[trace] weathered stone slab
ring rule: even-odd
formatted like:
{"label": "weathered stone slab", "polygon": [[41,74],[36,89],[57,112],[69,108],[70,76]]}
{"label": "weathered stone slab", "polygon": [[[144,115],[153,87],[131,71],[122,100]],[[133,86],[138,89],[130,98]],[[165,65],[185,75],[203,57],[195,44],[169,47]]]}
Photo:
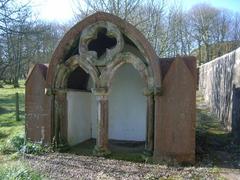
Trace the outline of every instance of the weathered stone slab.
{"label": "weathered stone slab", "polygon": [[51,140],[51,123],[49,115],[49,102],[50,104],[49,97],[48,98],[45,94],[46,80],[45,81],[47,70],[47,66],[42,64],[36,64],[31,71],[26,81],[26,92],[25,101],[26,123],[26,136],[29,140],[37,142],[49,143]]}
{"label": "weathered stone slab", "polygon": [[[195,122],[196,116],[195,112],[196,102],[196,68],[189,69],[185,62],[186,60],[192,67],[196,67],[196,63],[195,58],[180,58],[169,60],[173,62],[166,63],[167,72],[163,78],[163,96],[157,96],[158,109],[155,110],[158,111],[159,117],[156,118],[155,127],[154,155],[155,160],[159,160],[167,158],[171,158],[175,159],[179,162],[189,162],[194,163],[195,159]],[[165,72],[164,70],[161,72]]]}

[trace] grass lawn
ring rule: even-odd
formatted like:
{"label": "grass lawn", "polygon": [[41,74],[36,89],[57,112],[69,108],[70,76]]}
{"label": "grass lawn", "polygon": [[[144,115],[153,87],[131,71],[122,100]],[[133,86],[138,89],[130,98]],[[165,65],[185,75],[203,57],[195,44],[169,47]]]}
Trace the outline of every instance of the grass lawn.
{"label": "grass lawn", "polygon": [[[4,143],[9,139],[14,136],[25,133],[24,132],[24,124],[25,120],[24,113],[24,94],[25,90],[24,85],[24,81],[21,81],[20,86],[21,84],[20,88],[14,88],[10,85],[7,85],[3,87],[5,88],[0,88],[0,144]],[[20,117],[20,121],[16,121],[16,97],[15,93],[19,92],[19,97]]]}
{"label": "grass lawn", "polygon": [[[27,179],[42,179],[40,175],[36,172],[32,170],[29,166],[22,161],[22,157],[16,152],[5,152],[9,146],[10,141],[13,137],[18,136],[24,136],[24,127],[25,121],[24,108],[25,110],[24,103],[24,96],[25,92],[24,81],[20,81],[20,88],[14,88],[10,85],[5,85],[4,88],[0,88],[0,165],[1,163],[0,170],[0,179],[20,179],[18,180]],[[19,100],[20,120],[16,122],[16,93],[19,93]]]}

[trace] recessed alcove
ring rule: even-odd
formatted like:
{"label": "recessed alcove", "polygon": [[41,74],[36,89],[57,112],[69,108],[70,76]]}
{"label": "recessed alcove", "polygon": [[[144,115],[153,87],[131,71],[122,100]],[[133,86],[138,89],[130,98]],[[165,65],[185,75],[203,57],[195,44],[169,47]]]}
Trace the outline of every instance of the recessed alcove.
{"label": "recessed alcove", "polygon": [[146,118],[147,100],[143,93],[144,86],[144,82],[139,73],[131,64],[124,64],[118,69],[114,75],[113,81],[110,92],[109,99],[109,139],[114,140],[126,141],[133,142],[144,142],[146,137]]}
{"label": "recessed alcove", "polygon": [[89,74],[86,73],[82,68],[78,67],[69,75],[67,83],[67,87],[68,89],[81,90],[87,90],[87,87],[89,78]]}
{"label": "recessed alcove", "polygon": [[92,79],[89,74],[86,73],[81,67],[77,67],[68,77],[67,84],[67,108],[68,126],[67,124],[68,130],[68,142],[70,146],[77,144],[96,137],[97,110],[96,97],[92,94],[91,89],[93,87],[93,83]]}

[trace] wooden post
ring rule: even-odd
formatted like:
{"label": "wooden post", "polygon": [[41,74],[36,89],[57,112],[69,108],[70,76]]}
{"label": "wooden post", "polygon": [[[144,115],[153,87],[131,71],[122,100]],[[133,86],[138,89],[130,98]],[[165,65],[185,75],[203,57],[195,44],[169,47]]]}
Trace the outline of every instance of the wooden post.
{"label": "wooden post", "polygon": [[19,115],[19,95],[20,94],[16,93],[16,121],[19,121],[20,120]]}

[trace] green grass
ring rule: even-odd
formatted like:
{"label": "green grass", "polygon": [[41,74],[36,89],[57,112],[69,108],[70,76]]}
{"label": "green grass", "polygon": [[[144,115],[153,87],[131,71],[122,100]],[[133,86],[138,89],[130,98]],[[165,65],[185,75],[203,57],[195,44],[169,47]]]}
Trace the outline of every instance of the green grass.
{"label": "green grass", "polygon": [[[43,177],[37,172],[31,169],[25,162],[20,160],[21,156],[17,151],[12,145],[13,140],[18,136],[24,136],[25,115],[24,114],[24,96],[25,92],[24,81],[20,81],[20,88],[14,88],[10,85],[5,85],[4,88],[0,88],[0,165],[1,163],[0,170],[0,179],[14,180],[17,179],[21,180],[25,180],[29,179],[34,180],[42,179]],[[20,121],[16,121],[16,97],[15,93],[19,92],[19,99]]]}
{"label": "green grass", "polygon": [[0,167],[0,179],[5,180],[39,180],[44,178],[37,172],[33,170],[27,165],[23,163],[19,160],[17,161],[13,161],[6,163],[2,164]]}
{"label": "green grass", "polygon": [[[233,138],[232,134],[225,129],[222,124],[215,115],[213,115],[207,107],[203,108],[197,109],[197,115],[196,134],[197,158],[199,163],[207,162],[211,162],[214,166],[218,167],[231,168],[238,168],[240,153],[240,145],[234,144]],[[203,100],[199,95],[197,99],[198,104],[202,104]]]}
{"label": "green grass", "polygon": [[[0,88],[0,145],[4,143],[9,139],[14,136],[25,133],[24,132],[24,104],[24,94],[25,90],[24,85],[24,81],[20,81],[20,88],[14,88],[9,85],[3,87],[5,88]],[[19,97],[20,117],[20,121],[16,121],[16,113],[15,108],[16,110],[16,103],[15,105],[16,100],[16,96],[15,93],[17,92],[19,93]]]}

